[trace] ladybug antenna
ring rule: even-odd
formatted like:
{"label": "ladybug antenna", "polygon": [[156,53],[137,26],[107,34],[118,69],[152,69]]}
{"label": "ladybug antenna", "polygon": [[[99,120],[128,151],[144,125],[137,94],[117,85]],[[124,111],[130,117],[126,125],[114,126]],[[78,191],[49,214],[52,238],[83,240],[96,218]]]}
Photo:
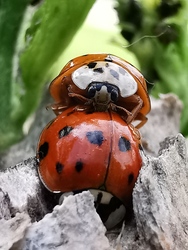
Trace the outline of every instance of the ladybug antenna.
{"label": "ladybug antenna", "polygon": [[125,48],[128,48],[132,46],[137,43],[146,38],[156,38],[160,37],[166,33],[171,27],[172,26],[168,25],[165,30],[160,33],[157,35],[145,35],[131,43],[131,44],[123,46],[121,47]]}
{"label": "ladybug antenna", "polygon": [[147,88],[150,92],[153,88],[155,84],[152,82],[150,82],[146,79],[145,79],[147,87]]}

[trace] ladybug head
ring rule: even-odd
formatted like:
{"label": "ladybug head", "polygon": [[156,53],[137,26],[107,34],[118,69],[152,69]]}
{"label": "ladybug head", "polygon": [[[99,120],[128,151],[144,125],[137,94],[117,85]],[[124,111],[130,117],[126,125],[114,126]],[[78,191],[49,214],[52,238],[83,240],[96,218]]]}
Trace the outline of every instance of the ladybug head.
{"label": "ladybug head", "polygon": [[93,99],[95,104],[102,107],[103,106],[104,106],[104,110],[108,104],[112,102],[114,103],[118,101],[119,95],[119,91],[118,87],[108,83],[109,82],[92,82],[88,87],[87,94],[89,99]]}

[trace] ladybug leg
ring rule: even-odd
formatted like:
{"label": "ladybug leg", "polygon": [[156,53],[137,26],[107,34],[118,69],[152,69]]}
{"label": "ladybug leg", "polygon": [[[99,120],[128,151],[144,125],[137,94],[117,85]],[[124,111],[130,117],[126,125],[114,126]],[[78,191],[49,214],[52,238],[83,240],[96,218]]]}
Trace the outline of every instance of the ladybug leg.
{"label": "ladybug leg", "polygon": [[48,110],[49,108],[52,109],[56,116],[58,116],[60,114],[70,106],[63,105],[62,103],[56,103],[54,104],[49,105],[45,108]]}
{"label": "ladybug leg", "polygon": [[138,129],[142,127],[147,121],[148,120],[147,117],[140,113],[139,112],[136,118],[136,120],[139,120],[140,121],[135,127]]}
{"label": "ladybug leg", "polygon": [[121,106],[119,106],[113,103],[110,103],[110,106],[112,110],[116,112],[119,111],[120,111],[120,114],[122,114],[126,113],[127,116],[126,117],[123,115],[121,115],[122,117],[126,122],[128,125],[134,118],[132,112],[128,111],[128,110]]}
{"label": "ladybug leg", "polygon": [[68,91],[68,96],[71,97],[76,98],[82,102],[85,104],[83,105],[90,105],[93,101],[92,100],[87,98],[84,96],[73,92],[71,85],[69,85],[67,89]]}
{"label": "ladybug leg", "polygon": [[78,99],[83,102],[84,102],[85,105],[88,105],[92,103],[93,101],[92,100],[85,97],[79,94],[73,93],[68,93],[69,97],[73,97]]}
{"label": "ladybug leg", "polygon": [[78,105],[73,109],[76,111],[89,111],[90,109],[90,107],[88,106],[82,105]]}
{"label": "ladybug leg", "polygon": [[121,106],[119,106],[113,103],[110,103],[110,108],[114,111],[120,110],[125,112],[127,115],[128,116],[132,116],[132,113],[123,107]]}
{"label": "ladybug leg", "polygon": [[132,131],[133,135],[135,138],[135,140],[138,140],[141,144],[141,135],[138,129],[136,128],[138,127],[135,127],[131,124],[129,124],[129,126]]}
{"label": "ladybug leg", "polygon": [[131,112],[133,116],[132,117],[128,117],[127,122],[128,123],[129,123],[136,118],[143,105],[143,100],[139,97],[141,96],[135,95],[133,95],[129,97],[127,101],[129,102],[127,103],[133,103],[133,104],[135,103],[136,105],[132,110]]}
{"label": "ladybug leg", "polygon": [[79,105],[79,104],[73,109],[76,111],[89,111],[91,109],[91,105],[93,102],[93,100],[87,98],[79,94],[73,93],[74,92],[70,92],[68,93],[69,97],[73,97],[76,98],[82,102],[84,104]]}
{"label": "ladybug leg", "polygon": [[[137,105],[130,111],[121,106],[119,106],[113,103],[110,104],[113,111],[119,111],[122,117],[126,122],[128,124],[129,124],[134,120],[141,120],[141,121],[136,127],[138,128],[144,125],[144,124],[147,120],[147,118],[139,112],[142,107],[143,103],[143,100],[137,95],[132,95],[126,99],[126,105],[127,107],[132,106],[135,104]],[[122,114],[125,113],[128,115],[126,117]],[[138,116],[139,113],[139,118]]]}

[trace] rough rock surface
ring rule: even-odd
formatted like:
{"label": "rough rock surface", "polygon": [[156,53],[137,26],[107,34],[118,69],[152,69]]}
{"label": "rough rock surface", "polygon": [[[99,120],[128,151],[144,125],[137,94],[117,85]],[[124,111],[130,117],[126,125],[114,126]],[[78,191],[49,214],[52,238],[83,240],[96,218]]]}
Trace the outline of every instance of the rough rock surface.
{"label": "rough rock surface", "polygon": [[[131,250],[165,250],[188,249],[188,173],[188,156],[185,138],[179,133],[179,120],[181,108],[181,103],[174,95],[166,95],[160,100],[152,100],[152,110],[149,116],[149,121],[141,131],[143,135],[143,143],[146,149],[143,158],[143,165],[133,192],[133,216],[126,220],[122,227],[118,227],[106,233],[107,239],[105,236],[105,230],[93,206],[93,201],[88,191],[81,194],[68,197],[61,206],[56,206],[53,212],[48,214],[48,203],[51,202],[50,197],[44,199],[43,191],[37,176],[35,158],[30,158],[23,162],[0,173],[0,249],[10,249],[14,250],[21,249],[98,249]],[[20,215],[20,224],[17,222]]]}
{"label": "rough rock surface", "polygon": [[[26,212],[29,214],[33,221],[40,219],[43,217],[47,210],[43,204],[43,199],[41,195],[41,191],[40,184],[36,169],[36,161],[34,156],[26,161],[20,163],[13,167],[11,167],[0,173],[0,188],[1,192],[0,195],[1,201],[0,199],[0,204],[5,204],[0,206],[0,219],[4,213],[4,218],[10,217],[14,216],[17,212]],[[6,210],[2,208],[6,206]]]}
{"label": "rough rock surface", "polygon": [[21,249],[17,243],[22,239],[23,239],[25,232],[27,228],[30,224],[30,216],[29,218],[28,214],[22,213],[17,213],[15,217],[11,219],[7,220],[3,219],[0,220],[0,249],[4,250],[11,249]]}
{"label": "rough rock surface", "polygon": [[133,197],[134,212],[136,220],[138,233],[141,238],[151,246],[151,249],[188,249],[188,202],[188,158],[185,144],[185,140],[181,134],[179,134],[175,137],[167,138],[161,145],[160,153],[158,158],[146,157],[144,162],[145,164],[141,170],[137,183],[134,190]]}
{"label": "rough rock surface", "polygon": [[[88,191],[78,195],[66,197],[62,205],[60,207],[59,205],[54,208],[53,212],[46,215],[43,219],[38,222],[33,223],[33,225],[29,227],[19,247],[24,250],[29,249],[42,249],[46,250],[50,249],[79,250],[83,250],[87,249],[98,250],[98,249],[105,250],[110,249],[110,246],[108,240],[105,235],[106,230],[101,221],[99,217],[95,212],[93,196]],[[78,204],[82,204],[81,206]]]}
{"label": "rough rock surface", "polygon": [[157,156],[160,146],[160,144],[165,138],[169,136],[173,136],[179,133],[180,125],[180,119],[182,107],[182,103],[175,94],[167,94],[163,95],[161,94],[159,99],[155,99],[151,97],[151,110],[147,117],[148,117],[148,121],[147,122],[140,130],[142,137],[143,141],[143,145],[146,151],[149,155]]}

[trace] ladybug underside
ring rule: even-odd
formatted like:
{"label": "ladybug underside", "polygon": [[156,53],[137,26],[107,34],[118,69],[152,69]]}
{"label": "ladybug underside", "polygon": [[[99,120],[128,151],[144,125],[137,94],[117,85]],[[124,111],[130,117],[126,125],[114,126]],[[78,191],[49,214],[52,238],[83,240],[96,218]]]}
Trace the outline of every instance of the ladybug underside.
{"label": "ladybug underside", "polygon": [[99,189],[85,189],[87,190],[83,190],[72,192],[63,193],[60,197],[59,202],[60,204],[63,203],[65,197],[67,197],[71,195],[77,194],[84,191],[88,191],[93,195],[94,199],[94,203],[96,210],[107,229],[111,229],[112,228],[118,224],[124,219],[126,212],[126,208],[124,205],[118,198],[107,192]]}

